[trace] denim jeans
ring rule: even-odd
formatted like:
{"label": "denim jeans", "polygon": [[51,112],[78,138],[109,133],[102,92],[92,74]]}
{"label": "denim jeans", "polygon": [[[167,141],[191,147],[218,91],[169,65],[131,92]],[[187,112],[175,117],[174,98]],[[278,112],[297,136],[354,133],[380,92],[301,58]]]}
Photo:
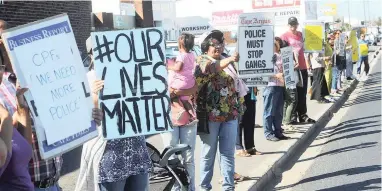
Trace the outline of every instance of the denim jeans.
{"label": "denim jeans", "polygon": [[265,138],[278,137],[282,135],[281,128],[283,118],[284,96],[284,87],[276,86],[269,86],[264,89],[263,98],[264,96],[264,111],[263,115],[264,131]]}
{"label": "denim jeans", "polygon": [[144,191],[148,191],[149,185],[149,175],[147,174],[138,174],[140,175],[135,175],[131,176],[126,179],[116,182],[111,182],[99,183],[99,187],[100,191],[131,191],[135,190]]}
{"label": "denim jeans", "polygon": [[224,191],[230,191],[235,189],[234,179],[235,165],[235,157],[234,159],[236,136],[237,136],[238,120],[232,120],[227,122],[209,122],[209,134],[200,135],[202,143],[201,160],[200,169],[201,185],[200,183],[201,190],[212,190],[211,179],[212,181],[215,158],[218,146],[219,146],[220,160],[219,159],[221,175],[223,176],[223,182],[222,186]]}
{"label": "denim jeans", "polygon": [[334,66],[332,69],[332,78],[331,91],[336,91],[338,88],[337,87],[340,74],[338,68]]}
{"label": "denim jeans", "polygon": [[363,62],[365,66],[364,69],[364,70],[366,74],[366,76],[369,72],[370,67],[368,61],[368,56],[363,56],[365,57],[361,57],[360,61],[358,62],[357,69],[357,74],[361,74],[361,68]]}
{"label": "denim jeans", "polygon": [[353,62],[349,61],[348,63],[347,61],[346,70],[346,77],[354,78],[353,77]]}
{"label": "denim jeans", "polygon": [[[182,154],[183,163],[186,167],[190,177],[190,180],[189,191],[194,191],[195,189],[195,171],[194,156],[195,146],[197,131],[196,124],[195,126],[187,127],[174,127],[174,130],[171,132],[161,134],[162,136],[163,142],[165,147],[172,145],[173,146],[179,144],[185,144],[190,145],[191,149],[183,153]],[[177,181],[172,189],[174,191],[179,191],[182,189],[181,188]]]}
{"label": "denim jeans", "polygon": [[39,188],[35,187],[34,190],[35,191],[62,191],[61,187],[57,184],[59,183],[56,183],[56,184],[47,188]]}

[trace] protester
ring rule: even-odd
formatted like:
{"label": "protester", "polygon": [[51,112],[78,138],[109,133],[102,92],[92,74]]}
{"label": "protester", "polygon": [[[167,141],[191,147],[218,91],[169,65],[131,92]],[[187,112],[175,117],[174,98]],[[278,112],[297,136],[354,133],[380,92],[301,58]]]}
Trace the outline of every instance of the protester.
{"label": "protester", "polygon": [[274,51],[275,53],[273,57],[274,69],[274,73],[269,79],[268,86],[264,90],[263,94],[264,100],[264,111],[263,116],[264,130],[264,134],[267,140],[271,141],[275,141],[284,140],[288,139],[282,132],[281,128],[283,116],[284,98],[284,85],[283,66],[280,51],[280,43],[281,39],[275,40],[274,45]]}
{"label": "protester", "polygon": [[325,43],[325,56],[329,56],[332,58],[329,60],[325,60],[325,79],[327,83],[327,87],[329,91],[331,90],[332,78],[332,70],[333,64],[332,60],[333,54],[334,40],[334,36],[332,35],[330,35],[327,40],[327,43]]}
{"label": "protester", "polygon": [[217,147],[219,144],[220,158],[220,167],[223,178],[222,190],[235,190],[234,182],[235,162],[234,156],[235,152],[235,146],[238,124],[238,117],[243,113],[243,98],[247,93],[248,89],[243,82],[239,79],[235,68],[231,63],[239,61],[239,57],[237,53],[230,57],[226,58],[222,56],[224,40],[222,31],[214,30],[202,36],[202,40],[201,45],[202,55],[197,58],[197,65],[195,71],[196,80],[198,84],[197,109],[205,108],[207,109],[198,114],[199,124],[204,124],[205,127],[198,125],[198,128],[206,128],[206,132],[200,136],[202,142],[201,165],[201,190],[212,190],[211,182],[213,175],[213,171]]}
{"label": "protester", "polygon": [[[55,157],[51,159],[45,160],[41,159],[38,145],[37,136],[35,132],[33,127],[31,128],[32,133],[28,133],[27,138],[28,142],[32,144],[32,159],[29,164],[29,171],[32,181],[34,185],[34,190],[38,191],[48,189],[53,191],[62,189],[58,185],[58,181],[61,168],[62,164],[62,156]],[[5,106],[12,116],[16,109],[16,94],[15,85],[16,77],[13,72],[12,65],[11,66],[7,53],[3,57],[5,68],[5,72],[3,76],[3,83],[0,90],[0,97],[7,101],[5,104]],[[8,25],[6,24],[0,24],[0,31],[5,30]],[[0,23],[6,23],[6,22],[0,19]],[[1,52],[5,53],[5,49]]]}
{"label": "protester", "polygon": [[340,37],[341,31],[339,30],[335,31],[334,50],[333,48],[334,53],[333,60],[334,64],[332,68],[332,80],[331,95],[335,97],[337,97],[341,96],[340,91],[341,78],[341,73],[345,67],[346,65],[345,50],[341,50],[340,47]]}
{"label": "protester", "polygon": [[0,104],[0,129],[1,127],[0,136],[0,178],[7,167],[10,161],[12,154],[12,141],[13,131],[14,129],[12,125],[12,121],[11,116],[10,116],[8,111],[4,108],[3,104]]}
{"label": "protester", "polygon": [[[297,91],[296,87],[285,87],[284,107],[283,112],[283,122],[282,122],[284,127],[285,133],[291,133],[295,132],[295,127],[292,125],[296,124],[297,115],[297,111],[296,113],[298,98]],[[299,67],[297,59],[299,55],[294,52],[293,55],[294,68],[295,77],[299,79],[300,79],[299,71],[298,67]],[[277,41],[279,41],[279,44],[282,44],[281,48],[283,48],[289,46],[289,44],[287,41],[279,39],[281,40],[281,42],[276,38]],[[300,84],[302,83],[297,83]]]}
{"label": "protester", "polygon": [[311,100],[315,100],[319,102],[320,103],[329,103],[335,101],[333,100],[329,100],[324,97],[329,95],[329,92],[327,87],[327,83],[325,77],[324,78],[325,66],[324,61],[328,61],[332,58],[329,56],[324,56],[324,53],[309,53],[308,57],[309,61],[310,64],[311,62],[313,72],[313,76],[312,89]]}
{"label": "protester", "polygon": [[360,37],[359,44],[360,48],[360,52],[361,56],[359,63],[358,61],[357,73],[360,78],[361,76],[361,68],[362,64],[366,65],[364,67],[365,76],[367,76],[369,72],[369,68],[370,68],[368,60],[368,44],[366,40],[365,39],[365,34],[361,34]]}
{"label": "protester", "polygon": [[346,42],[345,42],[347,46],[346,47],[346,78],[347,80],[351,80],[355,79],[353,77],[353,70],[352,53],[352,47],[350,39],[349,41],[349,36],[346,36]]}
{"label": "protester", "polygon": [[[145,137],[141,136],[125,138],[109,140],[104,140],[101,133],[100,135],[84,144],[82,154],[80,171],[75,190],[78,191],[110,191],[133,190],[140,190],[144,191],[148,190],[149,182],[149,174],[152,168],[152,164],[147,150]],[[98,97],[99,91],[103,88],[104,82],[96,79],[96,74],[91,63],[90,70],[87,74],[89,83],[92,84],[92,96],[95,108],[98,108]],[[88,53],[92,53],[91,48],[91,41],[88,37],[87,44]]]}
{"label": "protester", "polygon": [[[195,191],[195,173],[194,154],[196,138],[196,127],[197,123],[196,114],[191,96],[178,96],[178,91],[190,89],[196,84],[194,76],[195,62],[194,54],[192,51],[194,44],[194,36],[187,33],[182,33],[178,40],[179,48],[179,55],[177,56],[176,63],[172,65],[168,65],[167,67],[169,71],[168,81],[169,87],[173,89],[171,94],[172,104],[178,104],[179,107],[183,107],[189,113],[183,117],[189,120],[180,120],[188,123],[182,125],[173,127],[173,132],[163,133],[162,138],[165,147],[170,146],[174,146],[178,144],[187,144],[192,148],[182,153],[183,163],[186,166],[190,179],[189,191]],[[174,186],[173,190],[181,190],[180,186],[177,182]],[[172,113],[172,115],[177,115],[177,113]],[[192,94],[196,94],[195,90]]]}
{"label": "protester", "polygon": [[[302,87],[297,87],[298,100],[297,105],[297,113],[299,118],[299,122],[312,123],[316,121],[308,117],[307,112],[306,98],[307,94],[308,82],[308,74],[307,67],[304,55],[304,47],[303,37],[301,32],[297,31],[299,25],[298,21],[296,17],[291,17],[288,19],[288,23],[290,30],[282,35],[281,39],[286,41],[293,47],[293,51],[297,54],[297,61],[301,73],[303,85]],[[290,124],[297,124],[297,119],[292,118]]]}
{"label": "protester", "polygon": [[[254,140],[254,134],[256,111],[256,103],[257,99],[256,97],[255,88],[251,87],[247,95],[244,97],[246,109],[244,113],[240,118],[240,119],[237,136],[236,141],[236,156],[243,157],[248,157],[252,155],[261,155],[262,153],[258,151],[255,147]],[[243,144],[242,137],[244,132],[244,146]]]}

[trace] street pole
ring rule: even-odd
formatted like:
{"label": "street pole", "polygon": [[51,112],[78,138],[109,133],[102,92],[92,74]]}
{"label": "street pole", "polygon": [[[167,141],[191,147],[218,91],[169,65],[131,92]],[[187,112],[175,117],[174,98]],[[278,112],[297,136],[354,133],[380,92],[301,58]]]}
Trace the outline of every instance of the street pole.
{"label": "street pole", "polygon": [[351,24],[350,11],[350,4],[351,0],[348,0],[348,17],[349,21],[348,22],[350,23],[348,23],[350,27],[351,30]]}
{"label": "street pole", "polygon": [[363,3],[364,13],[364,24],[366,24],[366,14],[365,3]]}

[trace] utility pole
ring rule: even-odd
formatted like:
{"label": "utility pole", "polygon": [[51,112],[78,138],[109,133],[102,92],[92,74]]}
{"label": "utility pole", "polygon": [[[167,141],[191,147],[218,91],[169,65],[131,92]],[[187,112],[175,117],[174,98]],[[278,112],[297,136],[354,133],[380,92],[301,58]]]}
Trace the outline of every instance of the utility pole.
{"label": "utility pole", "polygon": [[351,0],[348,0],[348,16],[349,22],[348,20],[349,24],[348,22],[349,26],[351,26],[351,22],[350,11],[350,4]]}
{"label": "utility pole", "polygon": [[363,3],[364,13],[364,24],[366,24],[366,12],[365,3]]}

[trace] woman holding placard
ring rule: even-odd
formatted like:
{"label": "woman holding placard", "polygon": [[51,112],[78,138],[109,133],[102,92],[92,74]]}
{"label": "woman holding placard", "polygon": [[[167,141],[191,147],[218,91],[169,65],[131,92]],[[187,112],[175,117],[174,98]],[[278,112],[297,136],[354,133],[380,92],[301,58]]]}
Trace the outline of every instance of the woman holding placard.
{"label": "woman holding placard", "polygon": [[280,44],[282,44],[281,38],[275,37],[274,46],[274,55],[272,60],[274,64],[274,74],[269,79],[268,86],[264,90],[263,94],[264,100],[264,110],[263,114],[264,132],[265,138],[269,141],[274,141],[285,140],[290,138],[283,135],[281,126],[282,126],[283,115],[284,101],[284,88],[285,84],[284,82],[283,67],[282,60],[280,52]]}
{"label": "woman holding placard", "polygon": [[[148,190],[149,182],[149,174],[152,168],[152,165],[146,145],[146,141],[144,136],[131,137],[111,140],[103,140],[102,134],[84,144],[82,154],[80,173],[76,186],[76,191],[112,191],[135,190],[144,191]],[[94,104],[98,109],[98,97],[99,91],[103,89],[104,83],[102,80],[97,80],[95,72],[93,69],[93,63],[91,63],[89,71],[87,74],[89,83],[92,84],[92,94]],[[90,55],[92,53],[90,37],[87,41],[87,48]]]}
{"label": "woman holding placard", "polygon": [[224,48],[224,36],[221,31],[215,30],[202,35],[201,49],[203,54],[197,58],[197,65],[195,71],[195,75],[198,87],[197,103],[198,129],[198,133],[204,132],[200,136],[202,142],[201,165],[201,190],[212,190],[211,182],[213,175],[213,171],[216,153],[219,145],[220,157],[220,167],[223,178],[222,190],[235,190],[234,182],[235,164],[235,147],[238,124],[238,117],[243,113],[243,97],[247,94],[248,89],[242,80],[238,78],[236,69],[233,63],[239,61],[239,56],[236,52],[233,56],[227,58],[221,55]]}

